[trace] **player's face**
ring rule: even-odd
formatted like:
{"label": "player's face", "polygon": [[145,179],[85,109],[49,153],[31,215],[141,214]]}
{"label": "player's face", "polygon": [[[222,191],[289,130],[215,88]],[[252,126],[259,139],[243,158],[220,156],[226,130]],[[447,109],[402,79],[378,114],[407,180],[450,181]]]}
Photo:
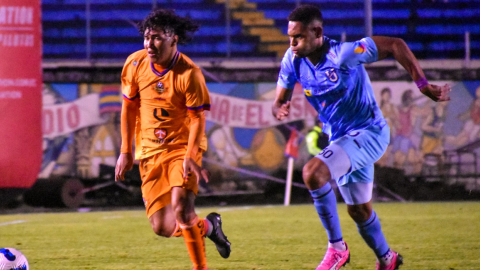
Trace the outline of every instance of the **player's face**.
{"label": "player's face", "polygon": [[178,36],[170,31],[165,31],[158,28],[152,29],[146,29],[144,33],[144,48],[147,50],[150,61],[159,65],[164,66],[168,65],[177,50],[177,46]]}
{"label": "player's face", "polygon": [[308,25],[304,25],[303,23],[295,21],[289,21],[287,34],[288,34],[290,41],[290,47],[293,53],[298,57],[307,57],[323,45],[323,30],[320,23],[316,21],[313,22]]}

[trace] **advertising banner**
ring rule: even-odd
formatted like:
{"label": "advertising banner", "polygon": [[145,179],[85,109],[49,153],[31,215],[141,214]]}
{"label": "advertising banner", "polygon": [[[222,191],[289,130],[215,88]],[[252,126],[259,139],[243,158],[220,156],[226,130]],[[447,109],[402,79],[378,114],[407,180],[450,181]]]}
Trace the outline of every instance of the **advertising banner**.
{"label": "advertising banner", "polygon": [[263,101],[239,98],[215,93],[210,93],[212,106],[210,111],[205,111],[206,120],[225,126],[232,127],[249,128],[258,129],[271,127],[295,121],[302,120],[306,118],[315,118],[317,113],[311,105],[307,101],[303,94],[295,94],[292,96],[290,113],[289,117],[282,121],[278,121],[272,114],[272,100],[265,100]]}
{"label": "advertising banner", "polygon": [[0,188],[29,188],[35,183],[42,159],[42,132],[41,128],[42,106],[42,73],[41,68],[42,56],[40,0],[1,0],[0,5],[0,109],[1,114],[0,121]]}
{"label": "advertising banner", "polygon": [[43,107],[43,137],[52,139],[56,137],[69,134],[82,128],[102,124],[105,122],[100,116],[99,109],[99,94],[90,94],[72,102],[68,102],[60,104],[52,105]]}

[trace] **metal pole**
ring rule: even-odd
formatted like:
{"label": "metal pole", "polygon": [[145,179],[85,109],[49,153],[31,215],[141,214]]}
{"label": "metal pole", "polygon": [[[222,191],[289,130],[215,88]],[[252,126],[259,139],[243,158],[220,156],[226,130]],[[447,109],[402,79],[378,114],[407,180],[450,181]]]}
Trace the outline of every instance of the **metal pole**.
{"label": "metal pole", "polygon": [[85,17],[86,23],[86,59],[89,60],[91,59],[91,15],[90,4],[90,0],[86,0],[86,9],[85,13],[86,19]]}
{"label": "metal pole", "polygon": [[465,32],[465,62],[464,64],[465,68],[469,68],[470,66],[470,59],[471,55],[470,46],[470,34],[467,30],[467,32]]}
{"label": "metal pole", "polygon": [[372,0],[364,0],[364,4],[365,22],[365,36],[369,36],[368,37],[372,36],[373,31],[372,30]]}
{"label": "metal pole", "polygon": [[293,177],[294,163],[294,159],[293,157],[289,157],[288,160],[288,164],[287,175],[285,191],[284,204],[286,206],[290,205],[291,192]]}
{"label": "metal pole", "polygon": [[225,3],[225,10],[226,30],[226,56],[228,59],[231,55],[231,25],[230,6],[230,0],[226,0]]}

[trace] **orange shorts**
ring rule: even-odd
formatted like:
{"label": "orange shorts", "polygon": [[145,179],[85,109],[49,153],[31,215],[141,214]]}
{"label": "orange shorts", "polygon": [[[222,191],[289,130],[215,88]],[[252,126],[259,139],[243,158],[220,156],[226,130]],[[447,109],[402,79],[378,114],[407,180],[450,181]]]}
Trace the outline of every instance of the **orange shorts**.
{"label": "orange shorts", "polygon": [[[149,217],[164,207],[171,203],[171,187],[181,187],[193,191],[196,195],[198,192],[198,186],[196,176],[192,172],[185,180],[183,177],[183,163],[186,152],[186,148],[176,148],[174,149],[169,149],[146,158],[140,160],[139,168],[142,181],[142,185],[141,187],[143,199],[146,208],[147,216]],[[203,151],[199,151],[195,160],[201,167],[202,155]]]}

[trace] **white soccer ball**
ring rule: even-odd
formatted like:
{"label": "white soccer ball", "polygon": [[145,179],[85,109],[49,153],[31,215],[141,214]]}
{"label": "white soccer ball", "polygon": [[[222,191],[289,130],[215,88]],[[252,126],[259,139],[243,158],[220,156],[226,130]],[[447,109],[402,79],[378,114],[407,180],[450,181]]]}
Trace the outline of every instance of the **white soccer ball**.
{"label": "white soccer ball", "polygon": [[6,247],[8,248],[1,248],[0,251],[0,270],[29,270],[29,265],[27,259],[21,252],[16,249]]}

